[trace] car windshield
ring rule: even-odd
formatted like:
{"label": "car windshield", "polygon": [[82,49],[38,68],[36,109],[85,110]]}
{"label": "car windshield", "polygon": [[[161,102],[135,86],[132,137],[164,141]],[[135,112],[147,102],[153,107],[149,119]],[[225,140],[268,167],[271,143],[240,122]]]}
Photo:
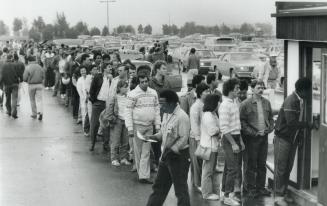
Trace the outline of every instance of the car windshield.
{"label": "car windshield", "polygon": [[231,55],[231,61],[239,61],[252,60],[256,60],[259,58],[254,55],[255,54],[249,53],[234,53],[232,54]]}
{"label": "car windshield", "polygon": [[208,50],[200,50],[196,51],[196,53],[199,57],[204,58],[214,58],[216,57],[214,53],[212,51]]}

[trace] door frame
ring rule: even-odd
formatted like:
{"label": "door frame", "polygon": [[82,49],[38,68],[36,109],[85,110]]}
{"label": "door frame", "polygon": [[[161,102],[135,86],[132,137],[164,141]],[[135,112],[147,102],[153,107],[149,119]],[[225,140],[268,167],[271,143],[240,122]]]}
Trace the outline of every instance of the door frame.
{"label": "door frame", "polygon": [[[297,185],[297,189],[310,189],[311,185],[311,131],[306,130],[304,134],[303,140],[299,146],[298,151],[298,164]],[[327,43],[319,42],[299,42],[299,47],[300,63],[299,61],[300,69],[300,77],[308,77],[312,79],[313,74],[312,68],[313,52],[313,48],[327,49]],[[321,82],[321,88],[320,113],[323,114],[325,109],[323,104],[324,98],[324,94],[326,94],[326,87],[323,83],[327,81],[326,76],[327,71],[323,71],[323,66],[322,64]],[[306,102],[304,116],[306,121],[312,121],[312,98],[311,98]],[[327,200],[325,196],[318,193],[318,202],[320,198],[325,204]],[[322,116],[320,118],[320,129],[326,130],[326,125],[322,125]],[[321,162],[319,157],[319,178],[322,173],[322,169],[320,168]],[[312,89],[310,94],[312,97]],[[322,141],[320,137],[320,142]],[[321,152],[319,152],[320,157]]]}

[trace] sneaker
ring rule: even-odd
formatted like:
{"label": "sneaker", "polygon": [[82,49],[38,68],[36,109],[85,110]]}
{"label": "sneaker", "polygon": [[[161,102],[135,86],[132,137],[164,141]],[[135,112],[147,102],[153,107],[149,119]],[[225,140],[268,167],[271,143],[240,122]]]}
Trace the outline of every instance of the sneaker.
{"label": "sneaker", "polygon": [[220,197],[221,201],[224,201],[225,195],[224,197],[224,192],[222,191],[220,191]]}
{"label": "sneaker", "polygon": [[62,94],[60,95],[63,100],[65,98],[64,94]]}
{"label": "sneaker", "polygon": [[230,197],[237,201],[237,202],[241,202],[240,196],[239,198],[234,192],[232,193],[230,193],[229,196]]}
{"label": "sneaker", "polygon": [[131,163],[125,158],[121,160],[121,164],[127,165],[131,165]]}
{"label": "sneaker", "polygon": [[89,133],[84,132],[84,136],[87,137],[89,137]]}
{"label": "sneaker", "polygon": [[120,164],[118,160],[113,160],[111,164],[114,166],[118,167],[119,165],[120,167]]}
{"label": "sneaker", "polygon": [[230,197],[226,197],[225,195],[223,203],[230,206],[238,206],[241,204],[239,202]]}
{"label": "sneaker", "polygon": [[197,186],[196,187],[197,191],[201,193],[202,193],[202,188]]}
{"label": "sneaker", "polygon": [[216,194],[209,194],[207,197],[203,197],[203,199],[210,200],[214,200],[212,201],[219,200],[219,196]]}
{"label": "sneaker", "polygon": [[36,119],[37,117],[37,115],[31,115],[31,118]]}

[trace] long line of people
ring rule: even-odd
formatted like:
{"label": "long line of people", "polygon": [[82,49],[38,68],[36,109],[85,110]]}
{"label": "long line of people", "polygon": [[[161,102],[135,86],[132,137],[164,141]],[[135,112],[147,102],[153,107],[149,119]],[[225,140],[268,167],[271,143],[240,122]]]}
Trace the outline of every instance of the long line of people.
{"label": "long line of people", "polygon": [[[5,85],[6,95],[10,91],[16,96],[19,82],[24,80],[30,84],[30,92],[37,96],[43,95],[35,91],[42,92],[42,81],[46,88],[53,86],[55,98],[59,92],[67,104],[72,103],[73,117],[81,124],[85,136],[91,136],[90,152],[94,151],[99,136],[103,137],[103,149],[109,152],[112,166],[133,165],[132,170],[137,172],[139,182],[145,184],[153,184],[153,191],[149,198],[147,205],[159,206],[163,204],[173,183],[179,205],[188,206],[190,202],[187,183],[189,167],[191,167],[191,182],[195,189],[199,191],[206,200],[222,200],[226,205],[239,206],[243,195],[253,198],[261,196],[270,196],[270,191],[266,187],[266,164],[268,148],[268,134],[274,131],[279,144],[275,147],[275,154],[282,152],[275,161],[276,172],[275,177],[277,193],[281,198],[285,195],[292,164],[294,160],[285,158],[290,155],[294,159],[296,144],[288,139],[298,140],[299,131],[304,128],[310,129],[312,125],[303,121],[303,101],[311,87],[311,81],[306,78],[299,79],[295,86],[297,91],[286,99],[279,113],[276,128],[273,119],[273,114],[270,102],[262,96],[265,85],[262,80],[253,80],[250,84],[252,96],[247,98],[248,83],[232,77],[223,83],[222,92],[217,89],[218,83],[216,75],[210,74],[205,78],[201,75],[195,75],[192,80],[192,90],[180,97],[165,84],[165,76],[167,72],[167,65],[165,61],[159,60],[155,62],[152,69],[146,65],[140,66],[137,71],[134,65],[129,61],[122,62],[116,53],[112,61],[108,54],[94,53],[93,60],[85,53],[80,55],[80,61],[76,61],[79,53],[74,51],[67,55],[67,49],[62,48],[58,50],[58,61],[46,62],[46,58],[54,58],[51,54],[44,53],[45,59],[30,51],[28,58],[29,65],[24,74],[15,74],[14,86],[6,84],[8,77],[4,76],[10,69],[3,67],[2,75]],[[37,109],[32,105],[32,118],[43,115],[42,106]],[[13,117],[17,119],[16,105],[11,112],[11,103],[7,96],[7,109]],[[50,68],[54,79],[51,85],[47,77]],[[32,71],[40,71],[41,76],[29,76]],[[157,172],[154,184],[151,178],[151,171]],[[43,72],[37,67],[37,63],[43,66]],[[280,205],[287,199],[280,199]],[[222,180],[217,176],[222,172]],[[11,61],[10,54],[5,57]]]}

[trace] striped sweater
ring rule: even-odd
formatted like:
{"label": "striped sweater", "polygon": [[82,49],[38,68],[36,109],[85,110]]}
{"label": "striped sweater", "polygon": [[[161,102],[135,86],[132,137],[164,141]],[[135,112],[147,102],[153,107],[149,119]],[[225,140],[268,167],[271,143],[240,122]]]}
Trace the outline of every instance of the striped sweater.
{"label": "striped sweater", "polygon": [[221,131],[223,135],[226,134],[231,133],[229,134],[235,135],[240,134],[241,126],[239,109],[237,103],[233,100],[225,96],[225,97],[219,108],[219,124]]}
{"label": "striped sweater", "polygon": [[127,99],[127,104],[125,112],[125,123],[128,131],[133,131],[133,124],[143,125],[144,126],[148,126],[155,125],[156,129],[160,129],[160,111],[158,97],[156,91],[150,88],[147,88],[147,91],[143,91],[138,85],[136,88],[128,93]]}

